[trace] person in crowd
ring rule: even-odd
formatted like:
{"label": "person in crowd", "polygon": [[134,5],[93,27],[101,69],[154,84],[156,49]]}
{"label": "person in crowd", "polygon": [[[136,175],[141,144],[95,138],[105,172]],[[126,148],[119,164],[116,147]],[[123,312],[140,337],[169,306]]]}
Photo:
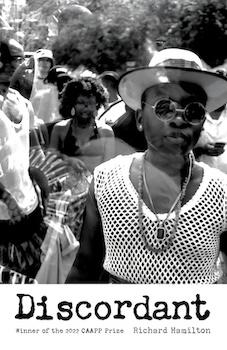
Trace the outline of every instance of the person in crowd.
{"label": "person in crowd", "polygon": [[44,210],[41,197],[40,195],[43,189],[39,187],[40,181],[34,172],[29,167],[28,149],[26,149],[26,135],[18,131],[18,125],[14,120],[10,120],[1,110],[0,117],[0,142],[1,146],[0,151],[0,227],[1,234],[0,243],[0,268],[1,266],[0,280],[4,283],[33,283],[37,272],[41,264],[41,245],[46,233],[46,226],[44,222]]}
{"label": "person in crowd", "polygon": [[194,149],[194,153],[197,160],[205,163],[222,171],[227,174],[227,150],[226,146],[227,142],[227,105],[225,104],[206,116],[206,120],[203,127],[200,137]]}
{"label": "person in crowd", "polygon": [[29,100],[31,96],[32,89],[34,76],[34,57],[32,54],[31,56],[18,66],[13,75],[10,83],[10,87],[16,90],[24,97]]}
{"label": "person in crowd", "polygon": [[55,149],[64,155],[64,159],[67,159],[77,170],[82,171],[88,170],[91,174],[98,164],[111,158],[115,154],[114,145],[114,137],[112,128],[96,120],[97,113],[100,107],[107,104],[108,100],[108,93],[102,84],[99,79],[91,77],[82,77],[78,79],[73,79],[67,83],[62,92],[60,107],[60,113],[65,120],[56,123],[51,134],[50,148]]}
{"label": "person in crowd", "polygon": [[[117,73],[113,71],[105,71],[99,75],[98,78],[100,79],[107,90],[109,95],[109,100],[108,105],[104,108],[99,110],[97,118],[99,119],[103,118],[103,113],[104,115],[106,111],[110,109],[110,107],[114,105],[118,102],[120,101],[120,97],[119,97],[117,89],[118,85],[118,81],[119,77],[118,73]],[[114,111],[114,118],[116,118],[116,111]]]}
{"label": "person in crowd", "polygon": [[20,67],[23,63],[24,59],[24,51],[22,45],[12,38],[7,40],[2,40],[0,43],[1,65],[0,72],[0,100],[1,106],[4,112],[10,119],[14,118],[18,124],[21,119],[22,115],[21,110],[26,110],[27,117],[24,116],[25,119],[29,119],[29,127],[32,128],[38,123],[38,121],[34,114],[34,111],[31,102],[25,98],[15,89],[11,87],[11,83],[13,79],[15,73]]}
{"label": "person in crowd", "polygon": [[116,154],[121,154],[132,153],[136,151],[140,151],[145,150],[146,146],[146,141],[142,132],[139,132],[136,126],[136,117],[135,119],[136,112],[124,103],[120,98],[118,91],[118,84],[119,76],[117,72],[111,71],[106,71],[99,75],[99,76],[107,89],[109,93],[110,98],[108,107],[98,115],[98,119],[104,122],[112,127],[115,137],[118,141],[116,144],[117,149]]}
{"label": "person in crowd", "polygon": [[137,68],[129,71],[120,78],[118,90],[121,97],[128,106],[137,112],[136,117],[138,130],[144,132],[148,148],[143,152],[117,157],[97,167],[94,173],[94,180],[90,187],[80,239],[80,247],[66,283],[98,283],[102,282],[119,283],[194,283],[209,284],[218,283],[221,273],[218,263],[221,236],[226,237],[226,188],[227,180],[225,174],[204,164],[195,161],[192,150],[198,140],[206,118],[206,112],[210,113],[227,102],[227,79],[216,73],[203,71],[200,58],[194,53],[188,50],[169,48],[155,53],[148,67]]}
{"label": "person in crowd", "polygon": [[[43,221],[43,217],[42,200],[38,193],[41,189],[36,192],[36,184],[38,190],[40,181],[29,167],[29,124],[31,120],[29,113],[30,103],[15,90],[9,87],[12,75],[17,65],[18,61],[15,57],[19,46],[13,41],[9,40],[0,42],[0,99],[1,103],[0,124],[0,220],[1,239],[0,240],[0,258],[1,272],[6,269],[6,271],[3,283],[18,283],[23,280],[22,275],[27,277],[27,281],[33,280],[40,265],[40,246],[45,234],[45,225]],[[11,276],[7,280],[6,276]]]}
{"label": "person in crowd", "polygon": [[99,77],[104,85],[108,91],[109,95],[109,104],[111,104],[116,101],[119,100],[118,90],[117,89],[118,85],[118,81],[119,77],[118,73],[117,73],[113,71],[105,71],[99,75]]}
{"label": "person in crowd", "polygon": [[40,101],[40,96],[36,97],[37,93],[41,91],[46,89],[47,87],[44,81],[50,69],[54,64],[53,55],[51,50],[44,49],[40,49],[35,52],[29,59],[24,61],[16,70],[13,75],[10,83],[10,87],[18,91],[24,97],[32,102],[34,111],[38,110]]}
{"label": "person in crowd", "polygon": [[48,84],[52,84],[57,87],[58,96],[60,99],[61,93],[67,82],[71,80],[70,72],[69,72],[68,68],[60,65],[54,65],[49,71],[47,76],[44,80],[45,83]]}
{"label": "person in crowd", "polygon": [[36,117],[44,121],[44,123],[49,123],[63,119],[59,112],[60,98],[61,92],[67,82],[71,80],[71,78],[67,68],[62,66],[53,66],[49,71],[44,81],[46,85],[46,89],[41,91],[37,93],[36,97],[39,101],[38,107],[36,111]]}
{"label": "person in crowd", "polygon": [[8,40],[8,44],[10,52],[12,59],[11,63],[13,68],[13,72],[23,63],[25,58],[24,54],[24,50],[22,45],[19,42],[12,38],[9,38]]}
{"label": "person in crowd", "polygon": [[38,85],[34,87],[38,90],[43,87],[42,84],[40,88],[40,85],[43,81],[44,83],[44,80],[47,76],[49,71],[53,66],[54,61],[53,58],[53,54],[51,50],[47,49],[39,49],[34,53],[35,64],[37,64],[35,75],[36,75],[37,81],[34,82]]}
{"label": "person in crowd", "polygon": [[34,57],[34,67],[33,80],[31,93],[30,98],[31,103],[32,103],[35,114],[36,115],[38,113],[41,101],[41,97],[42,93],[43,92],[48,88],[46,83],[45,85],[45,78],[47,78],[48,73],[51,68],[53,67],[54,63],[53,54],[51,50],[45,49],[40,49],[35,52]]}
{"label": "person in crowd", "polygon": [[144,151],[146,148],[146,140],[142,131],[138,131],[136,124],[136,114],[137,112],[125,104],[123,100],[119,100],[111,105],[107,110],[98,117],[100,121],[105,121],[105,123],[111,126],[113,130],[117,142],[115,142],[116,148],[116,154],[128,154],[133,153],[136,151]]}
{"label": "person in crowd", "polygon": [[[205,163],[212,167],[216,168],[222,171],[227,175],[227,150],[226,146],[227,142],[227,106],[225,103],[224,105],[207,115],[200,137],[193,151],[197,160]],[[227,258],[225,254],[221,254],[220,257],[224,274],[222,279],[227,281]],[[223,71],[217,71],[219,74],[226,75],[226,72],[222,70]]]}

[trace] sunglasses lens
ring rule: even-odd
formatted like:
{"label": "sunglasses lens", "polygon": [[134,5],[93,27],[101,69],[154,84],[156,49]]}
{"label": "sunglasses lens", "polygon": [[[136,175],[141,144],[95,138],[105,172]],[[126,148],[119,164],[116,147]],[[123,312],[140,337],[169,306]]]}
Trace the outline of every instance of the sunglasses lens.
{"label": "sunglasses lens", "polygon": [[185,110],[185,116],[188,122],[192,124],[198,124],[202,122],[204,120],[206,112],[204,107],[201,103],[197,102],[193,102],[193,103],[188,104]]}
{"label": "sunglasses lens", "polygon": [[158,118],[164,121],[169,120],[170,120],[175,116],[176,110],[174,103],[171,100],[167,99],[163,99],[159,101],[158,101],[155,106],[155,112]]}

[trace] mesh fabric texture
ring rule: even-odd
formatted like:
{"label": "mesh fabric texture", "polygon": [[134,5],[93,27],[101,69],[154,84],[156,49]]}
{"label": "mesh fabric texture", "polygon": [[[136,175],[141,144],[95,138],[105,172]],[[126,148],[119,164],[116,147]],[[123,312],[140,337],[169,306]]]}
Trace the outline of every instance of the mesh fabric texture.
{"label": "mesh fabric texture", "polygon": [[[221,277],[221,273],[218,262],[220,235],[226,228],[226,214],[227,184],[226,175],[217,170],[203,164],[203,179],[195,194],[181,209],[177,231],[172,244],[167,250],[155,253],[147,249],[142,238],[139,225],[138,194],[129,177],[130,167],[136,154],[125,156],[119,156],[97,167],[94,174],[95,194],[102,221],[106,252],[103,268],[113,275],[137,284],[162,283],[192,283],[211,284],[216,282]],[[154,214],[143,201],[142,205],[143,219],[143,231],[146,236],[148,243],[158,247],[160,244],[155,234],[158,223]],[[168,234],[173,229],[175,213],[171,213],[166,223]],[[158,214],[160,221],[165,218],[167,214]]]}

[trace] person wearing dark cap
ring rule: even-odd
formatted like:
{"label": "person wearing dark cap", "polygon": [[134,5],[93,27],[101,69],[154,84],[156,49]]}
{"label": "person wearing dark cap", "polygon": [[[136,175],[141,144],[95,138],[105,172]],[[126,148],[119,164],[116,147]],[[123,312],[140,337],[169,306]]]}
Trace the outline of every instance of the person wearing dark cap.
{"label": "person wearing dark cap", "polygon": [[119,150],[120,154],[124,153],[126,151],[129,153],[133,153],[135,150],[140,151],[144,150],[146,147],[146,141],[142,132],[139,132],[136,126],[136,122],[135,117],[136,112],[124,103],[124,101],[120,99],[118,92],[118,84],[119,76],[117,72],[111,71],[105,71],[99,75],[99,76],[109,93],[109,104],[107,108],[98,115],[98,119],[99,119],[112,127],[115,137],[119,140],[118,145],[124,146],[124,151],[121,146]]}
{"label": "person wearing dark cap", "polygon": [[13,74],[16,69],[21,62],[22,62],[24,58],[24,54],[22,46],[15,40],[14,39],[10,39],[5,41],[0,41],[0,91],[1,95],[5,95],[7,91]]}
{"label": "person wearing dark cap", "polygon": [[47,76],[44,80],[45,84],[46,83],[52,84],[56,86],[59,94],[60,95],[66,83],[71,79],[70,77],[68,68],[60,65],[54,65],[49,71]]}
{"label": "person wearing dark cap", "polygon": [[117,90],[119,77],[118,73],[117,73],[113,71],[105,71],[99,75],[99,77],[101,80],[103,84],[107,89],[109,94],[109,101],[110,105],[111,103],[116,101],[120,99],[119,98],[118,91]]}
{"label": "person wearing dark cap", "polygon": [[118,157],[100,165],[94,170],[94,181],[90,188],[80,240],[80,247],[70,274],[67,279],[68,283],[108,282],[113,283],[157,284],[209,284],[218,283],[222,273],[219,264],[220,243],[222,235],[226,238],[227,222],[226,202],[227,198],[227,179],[225,174],[202,163],[197,163],[193,156],[192,150],[199,137],[208,112],[212,112],[227,102],[227,79],[216,73],[205,71],[199,56],[188,50],[169,48],[158,52],[154,55],[148,67],[140,67],[129,71],[120,78],[118,90],[121,97],[128,106],[137,112],[136,121],[138,130],[144,132],[147,143],[146,151]]}
{"label": "person wearing dark cap", "polygon": [[17,91],[11,87],[11,83],[16,70],[20,68],[22,62],[24,57],[24,53],[23,48],[15,39],[4,40],[0,41],[0,93],[0,100],[1,106],[3,110],[6,115],[17,123],[20,123],[22,120],[22,115],[21,110],[25,112],[23,123],[26,118],[29,123],[29,128],[31,128],[36,124],[36,120],[34,114],[33,108],[30,102],[25,98]]}

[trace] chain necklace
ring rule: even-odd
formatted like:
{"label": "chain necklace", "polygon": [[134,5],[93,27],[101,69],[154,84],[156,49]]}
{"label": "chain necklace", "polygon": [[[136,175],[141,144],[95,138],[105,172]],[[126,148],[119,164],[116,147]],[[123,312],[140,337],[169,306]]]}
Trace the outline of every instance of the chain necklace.
{"label": "chain necklace", "polygon": [[[155,210],[154,204],[149,191],[146,179],[145,170],[145,157],[146,153],[145,152],[141,163],[138,188],[138,194],[139,192],[138,201],[139,223],[141,235],[147,249],[156,253],[167,250],[170,246],[174,240],[178,225],[181,206],[182,201],[185,195],[186,189],[191,177],[192,168],[194,163],[194,157],[193,153],[189,153],[189,164],[188,173],[183,183],[181,191],[174,202],[169,211],[165,219],[164,220],[160,220]],[[142,210],[143,186],[144,185],[149,201],[151,207],[158,223],[156,233],[156,238],[159,245],[162,244],[162,246],[157,248],[149,244],[143,229],[143,214]],[[174,225],[169,235],[165,226],[166,222],[173,211],[175,211]]]}

